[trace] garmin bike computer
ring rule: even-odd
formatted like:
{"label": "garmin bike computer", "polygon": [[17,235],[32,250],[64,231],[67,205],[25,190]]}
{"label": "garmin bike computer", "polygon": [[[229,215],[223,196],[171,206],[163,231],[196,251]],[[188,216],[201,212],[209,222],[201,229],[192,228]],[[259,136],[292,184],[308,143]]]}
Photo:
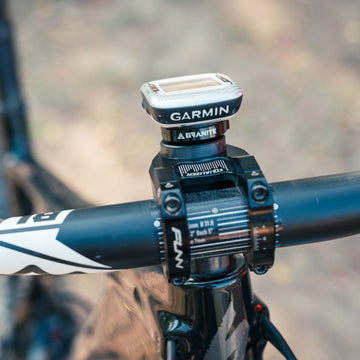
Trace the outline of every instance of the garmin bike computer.
{"label": "garmin bike computer", "polygon": [[141,86],[141,91],[143,99],[142,104],[144,108],[151,117],[164,128],[169,128],[195,126],[199,127],[203,124],[214,123],[220,122],[234,115],[240,108],[243,93],[240,87],[227,76],[217,73],[202,74],[170,78],[153,81],[146,83]]}

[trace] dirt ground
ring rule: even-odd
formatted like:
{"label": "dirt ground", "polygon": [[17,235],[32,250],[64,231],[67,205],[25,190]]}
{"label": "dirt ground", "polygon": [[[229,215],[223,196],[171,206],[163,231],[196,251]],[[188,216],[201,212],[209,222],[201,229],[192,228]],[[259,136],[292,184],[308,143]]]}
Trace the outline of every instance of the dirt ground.
{"label": "dirt ground", "polygon": [[[152,197],[147,170],[152,158],[159,149],[160,131],[140,107],[139,87],[145,81],[172,76],[208,72],[222,72],[229,75],[241,85],[245,94],[241,111],[231,122],[228,143],[242,147],[255,156],[270,182],[360,169],[360,2],[356,0],[335,1],[283,0],[224,1],[156,0],[110,1],[92,0],[85,1],[11,0],[17,30],[19,53],[25,91],[28,102],[35,153],[44,164],[87,199],[98,204],[109,204]],[[270,308],[272,320],[283,333],[299,359],[358,359],[360,350],[360,253],[359,236],[327,243],[279,250],[274,268],[266,275],[254,278],[254,289]],[[267,352],[268,359],[278,359],[279,355],[270,348]],[[89,277],[84,286],[92,286]]]}

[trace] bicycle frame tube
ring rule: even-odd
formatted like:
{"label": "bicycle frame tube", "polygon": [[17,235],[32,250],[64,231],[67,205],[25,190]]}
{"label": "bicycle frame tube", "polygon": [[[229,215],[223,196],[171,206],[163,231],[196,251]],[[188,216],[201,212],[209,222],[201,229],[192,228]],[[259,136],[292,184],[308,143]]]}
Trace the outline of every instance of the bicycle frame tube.
{"label": "bicycle frame tube", "polygon": [[8,136],[8,147],[18,158],[27,160],[32,158],[31,150],[27,126],[27,116],[17,72],[14,44],[11,24],[7,14],[7,5],[6,1],[2,0],[0,4],[0,90],[3,101],[3,109],[2,109],[6,131]]}
{"label": "bicycle frame tube", "polygon": [[160,267],[127,271],[110,275],[111,280],[103,298],[91,320],[78,338],[72,358],[81,359],[99,358],[144,359],[230,359],[260,359],[266,341],[256,337],[255,331],[249,329],[255,324],[254,299],[251,290],[247,267],[242,257],[237,257],[233,269],[225,277],[203,280],[190,280],[182,286],[175,286],[167,282]]}

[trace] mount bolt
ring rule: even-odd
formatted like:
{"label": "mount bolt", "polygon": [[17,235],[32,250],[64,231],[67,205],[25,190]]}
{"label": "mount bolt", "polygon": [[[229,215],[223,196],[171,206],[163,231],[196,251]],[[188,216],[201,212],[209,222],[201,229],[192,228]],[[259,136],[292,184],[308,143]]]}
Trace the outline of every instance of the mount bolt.
{"label": "mount bolt", "polygon": [[263,203],[267,201],[269,196],[269,192],[268,188],[264,183],[260,181],[257,181],[253,183],[251,187],[251,196],[254,201]]}
{"label": "mount bolt", "polygon": [[164,208],[167,214],[172,216],[175,215],[179,214],[182,208],[182,202],[178,195],[174,194],[175,193],[171,193],[167,195],[166,196],[164,200]]}
{"label": "mount bolt", "polygon": [[255,273],[255,274],[259,275],[263,275],[268,271],[270,267],[265,265],[261,265],[263,266],[258,266],[253,269]]}

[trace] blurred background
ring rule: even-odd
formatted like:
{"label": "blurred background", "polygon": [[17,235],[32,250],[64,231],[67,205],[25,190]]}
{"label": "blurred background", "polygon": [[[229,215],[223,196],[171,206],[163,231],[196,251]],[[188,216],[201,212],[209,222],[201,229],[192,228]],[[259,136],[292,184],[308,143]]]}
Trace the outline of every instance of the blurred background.
{"label": "blurred background", "polygon": [[[21,72],[30,115],[34,149],[38,159],[81,195],[97,205],[152,198],[148,170],[151,160],[159,150],[160,130],[141,108],[139,86],[146,81],[173,76],[210,72],[222,72],[232,77],[244,90],[244,100],[238,115],[231,120],[231,128],[227,135],[228,143],[242,147],[255,156],[270,182],[356,170],[360,168],[360,2],[355,0],[317,2],[308,0],[254,0],[250,2],[234,1],[146,0],[119,1],[83,0],[72,1],[32,0],[12,0],[10,5],[16,30]],[[355,359],[359,358],[360,318],[360,236],[326,243],[278,250],[274,268],[262,277],[253,276],[253,288],[270,308],[272,320],[284,335],[299,359]],[[88,276],[85,285],[96,294],[101,285]],[[279,355],[269,347],[267,354],[269,359],[278,359]]]}

